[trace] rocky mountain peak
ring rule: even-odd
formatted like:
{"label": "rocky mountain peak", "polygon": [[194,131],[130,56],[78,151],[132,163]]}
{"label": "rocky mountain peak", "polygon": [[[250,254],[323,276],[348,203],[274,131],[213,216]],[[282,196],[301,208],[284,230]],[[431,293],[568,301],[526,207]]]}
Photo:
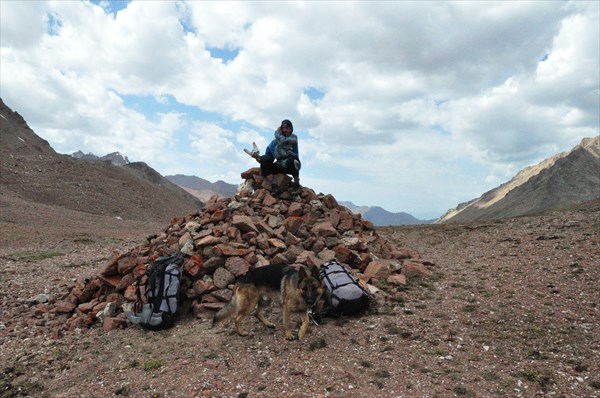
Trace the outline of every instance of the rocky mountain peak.
{"label": "rocky mountain peak", "polygon": [[435,222],[487,220],[525,215],[538,213],[588,201],[600,197],[600,137],[587,137],[571,150],[559,153],[545,159],[538,164],[526,167],[518,173],[509,181],[485,193],[480,197],[459,205],[455,208],[449,210]]}

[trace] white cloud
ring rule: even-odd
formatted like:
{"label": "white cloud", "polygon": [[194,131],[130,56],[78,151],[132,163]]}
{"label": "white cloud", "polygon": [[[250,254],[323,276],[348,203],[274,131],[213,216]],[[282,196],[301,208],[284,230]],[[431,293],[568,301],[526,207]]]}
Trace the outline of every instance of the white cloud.
{"label": "white cloud", "polygon": [[[599,2],[520,1],[516,2],[208,2],[134,1],[114,14],[107,4],[100,6],[87,2],[2,1],[0,82],[3,101],[23,115],[34,130],[58,150],[106,153],[118,150],[135,160],[144,160],[164,174],[187,173],[239,183],[239,172],[257,163],[241,151],[255,142],[263,151],[282,118],[291,119],[300,138],[303,183],[329,189],[340,199],[382,206],[395,211],[443,211],[488,190],[526,166],[575,145],[584,136],[598,134],[599,80]],[[226,60],[210,57],[214,49],[228,50],[235,58]],[[312,101],[305,91],[314,87],[324,95]],[[131,106],[131,99],[144,98],[141,106]]]}

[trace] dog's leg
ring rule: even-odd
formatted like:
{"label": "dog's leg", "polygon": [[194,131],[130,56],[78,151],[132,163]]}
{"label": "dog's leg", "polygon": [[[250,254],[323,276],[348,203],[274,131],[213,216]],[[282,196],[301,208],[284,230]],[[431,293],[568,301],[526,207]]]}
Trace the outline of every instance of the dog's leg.
{"label": "dog's leg", "polygon": [[247,336],[249,333],[242,330],[241,324],[244,317],[247,316],[256,305],[256,300],[245,292],[243,292],[247,294],[239,294],[237,298],[236,305],[236,309],[234,319],[235,328],[237,332],[240,336]]}
{"label": "dog's leg", "polygon": [[303,315],[302,323],[301,327],[299,331],[298,337],[299,339],[303,339],[308,329],[309,323],[309,315],[308,311],[305,311]]}
{"label": "dog's leg", "polygon": [[286,300],[283,304],[283,324],[285,332],[285,338],[288,340],[293,340],[294,336],[291,329],[290,307],[290,303]]}
{"label": "dog's leg", "polygon": [[270,328],[274,328],[277,326],[276,325],[265,318],[262,312],[270,303],[271,301],[268,297],[262,296],[261,296],[258,302],[258,306],[255,315],[260,321],[268,327]]}

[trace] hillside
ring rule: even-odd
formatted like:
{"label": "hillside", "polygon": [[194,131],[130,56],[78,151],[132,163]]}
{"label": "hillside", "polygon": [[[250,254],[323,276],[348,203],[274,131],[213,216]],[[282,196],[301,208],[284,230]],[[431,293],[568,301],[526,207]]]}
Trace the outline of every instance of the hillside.
{"label": "hillside", "polygon": [[119,167],[104,161],[85,161],[56,153],[47,142],[35,134],[20,115],[12,111],[0,98],[0,183],[2,196],[10,192],[20,200],[55,206],[98,215],[117,217],[125,219],[151,221],[167,221],[174,217],[193,212],[201,208],[202,204],[199,200],[170,182],[144,163],[134,163]]}
{"label": "hillside", "polygon": [[473,200],[459,205],[442,216],[436,222],[490,220],[538,213],[563,208],[572,205],[595,199],[600,197],[600,137],[584,138],[581,143],[570,151],[557,154],[544,160],[536,165],[525,168],[509,181]]}

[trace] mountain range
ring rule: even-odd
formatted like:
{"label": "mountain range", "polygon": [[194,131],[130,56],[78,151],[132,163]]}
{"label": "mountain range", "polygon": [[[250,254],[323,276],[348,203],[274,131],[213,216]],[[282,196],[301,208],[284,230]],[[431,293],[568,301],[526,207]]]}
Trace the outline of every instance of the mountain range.
{"label": "mountain range", "polygon": [[123,166],[130,163],[129,159],[124,155],[119,152],[114,152],[101,157],[99,157],[91,153],[85,154],[80,150],[70,155],[77,159],[88,160],[92,160],[107,161],[114,165],[119,166]]}
{"label": "mountain range", "polygon": [[[421,220],[405,212],[394,213],[377,206],[358,206],[350,201],[340,201],[339,203],[355,213],[361,215],[376,226],[409,225],[461,221],[490,220],[538,213],[580,203],[600,197],[599,137],[584,138],[581,143],[571,150],[554,155],[533,166],[526,167],[509,181],[485,193],[480,197],[461,204],[449,210],[437,220]],[[237,185],[219,181],[214,183],[199,177],[178,174],[164,177],[204,202],[214,195],[221,197],[233,197],[236,193]],[[108,160],[115,164],[122,164],[127,157],[117,152],[100,157],[90,154],[82,156],[84,152],[78,151],[78,157],[93,160]]]}
{"label": "mountain range", "polygon": [[[201,178],[195,176],[177,175],[165,177],[183,188],[200,199],[205,201],[213,195],[221,197],[233,197],[236,193],[238,186],[221,181],[213,183]],[[434,220],[423,221],[418,219],[407,213],[392,213],[380,207],[374,206],[357,206],[350,202],[346,202],[340,201],[339,203],[347,208],[355,214],[360,214],[367,220],[371,222],[376,226],[406,225],[430,223]]]}
{"label": "mountain range", "polygon": [[[4,197],[10,198],[10,202],[19,201],[26,207],[29,203],[36,203],[99,215],[117,217],[124,219],[163,222],[169,221],[174,217],[190,214],[202,207],[201,201],[178,186],[169,181],[145,163],[139,162],[117,166],[105,161],[88,161],[57,153],[47,142],[35,134],[20,115],[12,110],[0,99],[0,204]],[[37,216],[32,214],[32,221]]]}
{"label": "mountain range", "polygon": [[394,213],[377,206],[358,206],[349,201],[340,201],[339,204],[343,205],[355,214],[360,214],[367,220],[371,222],[376,226],[385,226],[406,225],[425,224],[432,223],[434,220],[420,220],[410,214],[404,212]]}
{"label": "mountain range", "polygon": [[435,222],[442,223],[454,221],[459,222],[481,220],[489,220],[535,214],[566,207],[599,198],[600,194],[600,136],[585,138],[571,150],[560,153],[550,157],[535,165],[527,167],[522,170],[509,181],[485,193],[480,197],[459,205],[449,210]]}
{"label": "mountain range", "polygon": [[[126,156],[117,152],[101,157],[79,151],[71,156],[58,154],[46,141],[35,134],[20,115],[9,108],[0,97],[0,205],[4,196],[32,203],[37,203],[100,215],[136,220],[163,221],[179,216],[192,213],[202,207],[202,201],[215,194],[222,197],[234,196],[238,186],[220,181],[213,183],[198,177],[178,175],[164,177],[144,162],[130,163]],[[534,214],[562,208],[600,198],[600,137],[584,138],[574,149],[548,158],[536,165],[525,168],[509,181],[485,193],[480,197],[458,205],[439,218],[436,223],[488,220]],[[427,223],[406,213],[392,213],[375,206],[356,206],[351,202],[339,202],[378,226]]]}
{"label": "mountain range", "polygon": [[211,196],[216,195],[219,197],[232,197],[236,194],[238,186],[234,184],[230,184],[220,180],[214,183],[196,176],[189,176],[179,174],[175,175],[171,175],[165,176],[168,180],[181,187],[188,192],[206,202]]}

